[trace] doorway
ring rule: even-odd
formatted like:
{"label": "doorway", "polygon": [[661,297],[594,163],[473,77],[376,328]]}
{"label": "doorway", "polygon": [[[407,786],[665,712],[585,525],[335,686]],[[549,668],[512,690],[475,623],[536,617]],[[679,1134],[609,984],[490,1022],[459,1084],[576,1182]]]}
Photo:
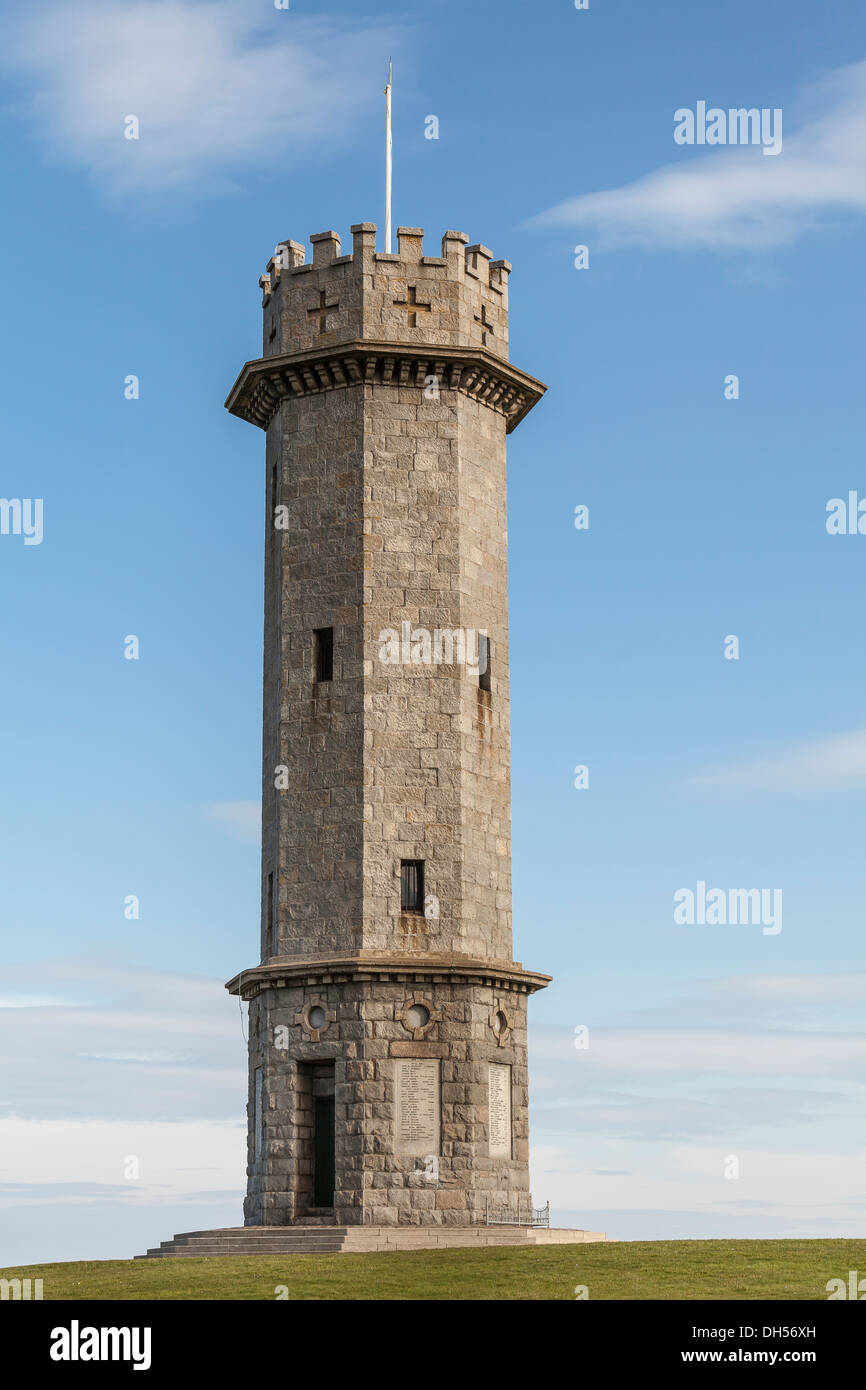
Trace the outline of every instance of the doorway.
{"label": "doorway", "polygon": [[329,1096],[314,1096],[314,1192],[313,1199],[315,1207],[324,1208],[333,1207],[335,1187],[335,1106],[334,1095]]}

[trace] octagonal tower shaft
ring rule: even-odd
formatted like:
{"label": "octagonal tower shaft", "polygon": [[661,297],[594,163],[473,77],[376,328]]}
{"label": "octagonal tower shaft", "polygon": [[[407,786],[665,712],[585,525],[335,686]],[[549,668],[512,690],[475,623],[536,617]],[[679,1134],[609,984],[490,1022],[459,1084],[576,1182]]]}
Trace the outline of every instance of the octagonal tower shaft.
{"label": "octagonal tower shaft", "polygon": [[[260,1223],[316,1219],[316,1118],[330,1088],[335,1113],[334,1209],[340,1220],[478,1221],[483,1194],[528,1191],[524,1003],[547,979],[512,962],[505,438],[540,397],[545,387],[508,363],[508,264],[456,231],[444,234],[441,257],[424,256],[421,229],[398,228],[398,255],[376,254],[374,225],[359,224],[350,257],[333,231],[314,236],[312,265],[297,242],[282,242],[263,277],[263,357],[246,364],[226,404],[232,412],[266,430],[266,495],[261,961],[228,985],[251,1001],[250,1178],[247,1219]],[[404,1062],[436,1063],[436,1139],[407,1140]],[[509,1139],[491,1141],[489,1084],[507,1088]],[[452,1190],[420,1186],[406,1199],[419,1158],[447,1166]]]}

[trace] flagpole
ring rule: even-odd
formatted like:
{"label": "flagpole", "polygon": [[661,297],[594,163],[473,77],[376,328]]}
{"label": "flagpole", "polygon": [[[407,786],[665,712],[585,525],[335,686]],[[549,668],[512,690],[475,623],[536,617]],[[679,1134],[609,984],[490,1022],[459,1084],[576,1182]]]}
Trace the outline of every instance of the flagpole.
{"label": "flagpole", "polygon": [[387,84],[384,93],[385,97],[386,121],[386,145],[385,149],[386,157],[385,195],[385,252],[390,255],[392,250],[391,211],[392,183],[392,136],[391,113],[391,90],[392,64],[389,58],[389,71]]}

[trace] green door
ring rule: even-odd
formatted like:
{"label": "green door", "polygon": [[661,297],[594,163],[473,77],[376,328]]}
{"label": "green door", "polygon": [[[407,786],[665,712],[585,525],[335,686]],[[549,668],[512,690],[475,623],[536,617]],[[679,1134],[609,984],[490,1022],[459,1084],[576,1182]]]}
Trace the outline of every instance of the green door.
{"label": "green door", "polygon": [[333,1097],[315,1097],[314,1124],[314,1205],[318,1207],[334,1207],[335,1174],[335,1103]]}

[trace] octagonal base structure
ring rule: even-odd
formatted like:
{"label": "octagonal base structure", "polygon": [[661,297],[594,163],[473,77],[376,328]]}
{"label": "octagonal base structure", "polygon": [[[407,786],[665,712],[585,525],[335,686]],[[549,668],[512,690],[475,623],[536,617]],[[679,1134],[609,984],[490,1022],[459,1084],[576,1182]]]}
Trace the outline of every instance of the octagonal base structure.
{"label": "octagonal base structure", "polygon": [[528,1168],[528,1097],[526,1003],[528,994],[545,982],[517,965],[428,957],[425,962],[387,959],[309,964],[272,963],[245,973],[231,987],[250,1001],[250,1058],[247,1225],[254,1227],[305,1226],[484,1227],[493,1209],[499,1220],[528,1221],[531,1211]]}

